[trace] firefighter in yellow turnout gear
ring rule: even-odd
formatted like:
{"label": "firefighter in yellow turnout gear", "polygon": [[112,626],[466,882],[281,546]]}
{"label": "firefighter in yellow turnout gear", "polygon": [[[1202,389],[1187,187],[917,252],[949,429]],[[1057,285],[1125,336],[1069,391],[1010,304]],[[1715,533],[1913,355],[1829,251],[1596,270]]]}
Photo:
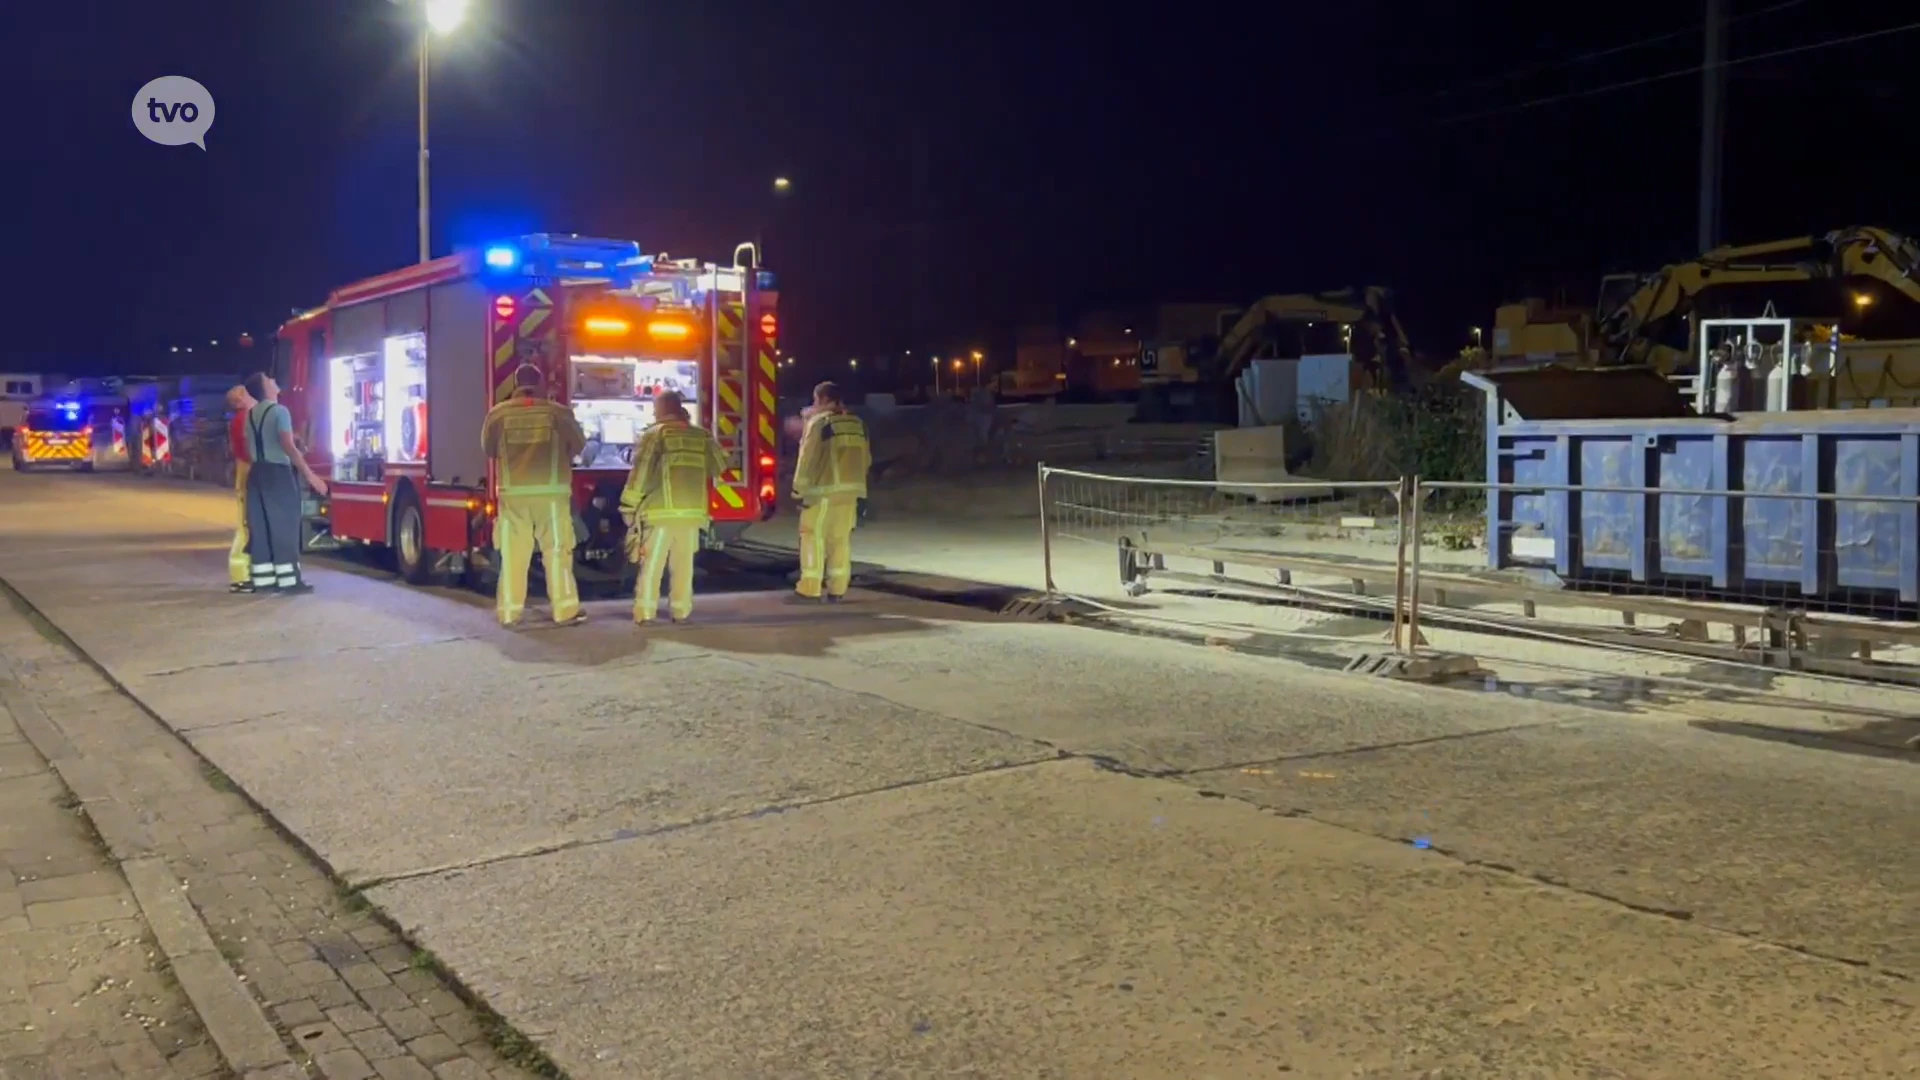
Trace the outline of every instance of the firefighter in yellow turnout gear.
{"label": "firefighter in yellow turnout gear", "polygon": [[541,553],[554,622],[565,625],[584,622],[573,565],[576,544],[572,507],[572,461],[585,447],[586,437],[570,410],[544,395],[542,371],[532,365],[521,365],[515,372],[516,391],[511,399],[491,408],[482,426],[482,448],[497,470],[498,511],[494,526],[494,543],[501,561],[496,601],[497,617],[502,626],[517,626],[525,612],[529,569],[535,548]]}
{"label": "firefighter in yellow turnout gear", "polygon": [[257,403],[242,384],[228,390],[226,402],[231,414],[229,440],[235,467],[235,489],[238,517],[237,526],[229,550],[229,591],[239,593],[250,591],[252,580],[252,565],[247,510],[247,483],[250,466],[250,452],[244,432],[246,417]]}
{"label": "firefighter in yellow turnout gear", "polygon": [[669,612],[675,623],[690,617],[693,601],[693,565],[702,530],[710,524],[709,498],[713,482],[726,468],[725,455],[711,434],[692,425],[680,395],[668,390],[658,395],[654,403],[655,424],[645,431],[635,447],[633,465],[621,497],[621,513],[628,526],[628,556],[640,565],[633,616],[636,623],[646,625],[657,618],[663,574],[670,577]]}
{"label": "firefighter in yellow turnout gear", "polygon": [[851,540],[860,501],[868,495],[867,478],[871,463],[870,443],[863,420],[846,410],[838,386],[825,381],[815,388],[813,415],[809,418],[801,441],[793,484],[793,498],[802,505],[799,528],[801,573],[795,589],[798,597],[809,601],[822,598],[837,602],[849,589],[852,567]]}

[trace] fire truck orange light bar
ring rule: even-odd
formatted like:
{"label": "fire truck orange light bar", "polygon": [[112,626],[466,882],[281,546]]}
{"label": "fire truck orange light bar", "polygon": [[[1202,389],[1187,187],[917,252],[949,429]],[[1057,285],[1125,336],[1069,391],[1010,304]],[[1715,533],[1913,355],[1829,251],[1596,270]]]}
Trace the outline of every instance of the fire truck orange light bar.
{"label": "fire truck orange light bar", "polygon": [[690,335],[691,329],[685,322],[666,320],[656,320],[649,322],[647,329],[649,336],[659,339],[684,340]]}
{"label": "fire truck orange light bar", "polygon": [[624,319],[609,317],[589,317],[584,322],[584,327],[588,333],[602,335],[624,335],[631,331],[631,323]]}

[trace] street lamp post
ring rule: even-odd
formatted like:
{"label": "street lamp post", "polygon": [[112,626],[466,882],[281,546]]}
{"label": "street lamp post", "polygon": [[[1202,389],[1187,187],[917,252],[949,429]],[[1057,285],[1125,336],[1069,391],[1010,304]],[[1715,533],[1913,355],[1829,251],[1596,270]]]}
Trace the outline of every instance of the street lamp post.
{"label": "street lamp post", "polygon": [[773,179],[771,187],[773,199],[772,204],[763,216],[755,237],[756,256],[765,263],[764,235],[770,226],[778,224],[779,207],[792,192],[792,180],[783,174]]}
{"label": "street lamp post", "polygon": [[418,261],[423,264],[430,260],[428,98],[431,26],[423,26],[420,38],[418,61],[418,194],[417,199]]}
{"label": "street lamp post", "polygon": [[[419,0],[422,10],[418,51],[418,160],[417,164],[418,196],[418,262],[425,263],[431,259],[429,176],[429,91],[430,43],[434,33],[449,34],[460,25],[466,14],[467,0]],[[405,0],[392,0],[399,4]]]}

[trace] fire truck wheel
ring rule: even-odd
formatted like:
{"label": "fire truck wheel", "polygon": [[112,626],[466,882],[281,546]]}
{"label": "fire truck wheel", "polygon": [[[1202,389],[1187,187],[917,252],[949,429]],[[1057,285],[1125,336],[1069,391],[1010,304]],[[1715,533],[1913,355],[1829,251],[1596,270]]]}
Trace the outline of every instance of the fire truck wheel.
{"label": "fire truck wheel", "polygon": [[396,498],[393,516],[392,547],[397,571],[404,580],[411,584],[423,585],[430,583],[437,554],[426,547],[423,511],[418,498],[411,489],[406,489]]}

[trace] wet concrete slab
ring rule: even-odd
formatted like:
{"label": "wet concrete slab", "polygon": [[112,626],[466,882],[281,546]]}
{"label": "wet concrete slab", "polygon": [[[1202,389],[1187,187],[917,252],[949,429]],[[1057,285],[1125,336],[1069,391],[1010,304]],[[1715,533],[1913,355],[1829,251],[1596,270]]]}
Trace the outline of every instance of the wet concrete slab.
{"label": "wet concrete slab", "polygon": [[1920,977],[1920,918],[1909,901],[1920,894],[1920,861],[1912,853],[1920,819],[1920,769],[1908,762],[1833,754],[1711,733],[1672,723],[1594,721],[1343,755],[1334,759],[1202,772],[1187,782],[1374,835],[1429,842],[1439,849],[1735,932]]}
{"label": "wet concrete slab", "polygon": [[481,992],[531,1028],[576,1079],[1004,1076],[1169,1078],[1490,1076],[1775,1077],[1895,1075],[1918,1059],[1912,986],[1740,941],[1311,822],[1287,820],[1173,784],[1112,775],[1084,762],[1062,762],[926,785],[809,808],[381,886],[370,894]]}
{"label": "wet concrete slab", "polygon": [[[1283,660],[1153,638],[1040,624],[1003,621],[943,625],[937,638],[905,649],[883,640],[853,640],[805,666],[810,677],[1066,746],[1147,772],[1184,771],[1424,739],[1575,718],[1573,711],[1546,707],[1521,710],[1491,708],[1464,695],[1436,698],[1429,689],[1383,681],[1369,682]],[[792,669],[790,662],[769,657],[767,664]]]}
{"label": "wet concrete slab", "polygon": [[532,850],[607,839],[1055,756],[1053,748],[721,657],[695,654],[608,669],[505,663],[484,643],[461,642],[389,656],[366,654],[277,666],[278,712],[259,720],[189,731],[192,744],[311,844],[349,881],[358,882],[483,861]]}

